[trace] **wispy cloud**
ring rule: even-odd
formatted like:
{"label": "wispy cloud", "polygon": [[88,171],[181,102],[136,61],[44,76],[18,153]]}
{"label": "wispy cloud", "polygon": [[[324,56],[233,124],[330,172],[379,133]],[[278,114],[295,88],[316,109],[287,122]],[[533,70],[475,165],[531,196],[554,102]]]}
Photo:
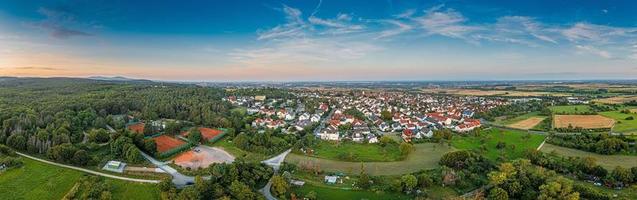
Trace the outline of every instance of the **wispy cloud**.
{"label": "wispy cloud", "polygon": [[49,31],[51,36],[55,38],[61,39],[65,39],[76,36],[89,36],[94,35],[87,32],[81,31],[68,27],[77,24],[75,17],[71,14],[63,11],[57,10],[42,7],[38,9],[38,13],[39,13],[45,16],[44,20],[34,24],[35,26]]}
{"label": "wispy cloud", "polygon": [[395,27],[391,28],[385,29],[380,32],[376,38],[377,39],[385,38],[404,33],[409,31],[413,29],[413,26],[410,25],[397,20],[384,20],[383,22],[393,25]]}
{"label": "wispy cloud", "polygon": [[471,33],[480,29],[480,27],[467,25],[465,23],[467,20],[462,14],[452,9],[442,10],[442,7],[435,7],[426,11],[424,16],[415,19],[429,35],[440,35],[449,37],[454,38],[466,39],[466,36]]}
{"label": "wispy cloud", "polygon": [[287,22],[285,24],[279,25],[271,29],[263,31],[258,31],[258,40],[262,40],[282,38],[297,37],[301,37],[305,35],[305,30],[308,26],[306,22],[303,20],[301,10],[284,5],[283,6],[282,10],[285,16]]}
{"label": "wispy cloud", "polygon": [[599,49],[595,47],[591,46],[579,45],[574,46],[576,47],[579,53],[582,53],[593,54],[607,59],[612,58],[611,54],[607,51]]}
{"label": "wispy cloud", "polygon": [[39,67],[29,66],[27,67],[15,67],[12,69],[19,70],[37,70],[54,71],[61,71],[65,70],[65,69],[49,67]]}
{"label": "wispy cloud", "polygon": [[633,38],[637,37],[637,29],[633,28],[624,28],[599,25],[592,24],[580,22],[569,28],[563,29],[562,34],[569,40],[575,42],[592,42],[603,43],[614,42],[614,38],[615,39],[626,37]]}

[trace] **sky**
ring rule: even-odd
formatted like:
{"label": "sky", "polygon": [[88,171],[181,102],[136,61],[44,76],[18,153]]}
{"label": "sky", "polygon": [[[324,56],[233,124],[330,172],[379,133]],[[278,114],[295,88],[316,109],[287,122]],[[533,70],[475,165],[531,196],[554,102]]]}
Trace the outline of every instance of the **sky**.
{"label": "sky", "polygon": [[475,0],[471,1],[321,0],[292,0],[172,1],[76,0],[60,1],[0,0],[0,76],[53,77],[121,76],[158,80],[181,81],[356,81],[379,80],[569,80],[592,79],[636,79],[637,72],[637,1],[559,0],[513,1],[507,0],[495,1]]}

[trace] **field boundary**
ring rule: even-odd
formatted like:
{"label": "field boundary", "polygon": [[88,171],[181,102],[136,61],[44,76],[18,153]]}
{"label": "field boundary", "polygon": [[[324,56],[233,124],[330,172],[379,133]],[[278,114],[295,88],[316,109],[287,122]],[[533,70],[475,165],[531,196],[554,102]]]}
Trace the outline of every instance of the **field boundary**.
{"label": "field boundary", "polygon": [[127,181],[145,183],[151,183],[156,184],[160,182],[159,180],[151,180],[143,179],[131,178],[113,175],[99,172],[82,168],[58,163],[38,158],[25,154],[18,152],[15,153],[19,155],[36,161],[37,161],[56,166],[75,170],[95,175],[116,179]]}

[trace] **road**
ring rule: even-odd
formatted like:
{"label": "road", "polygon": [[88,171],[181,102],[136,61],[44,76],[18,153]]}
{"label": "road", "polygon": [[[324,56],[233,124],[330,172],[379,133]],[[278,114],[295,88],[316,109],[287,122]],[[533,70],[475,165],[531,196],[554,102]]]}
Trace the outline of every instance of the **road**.
{"label": "road", "polygon": [[[179,188],[183,188],[185,186],[194,184],[195,177],[193,176],[189,176],[182,174],[175,169],[173,168],[165,162],[159,161],[143,152],[141,152],[144,158],[145,158],[154,165],[163,170],[167,173],[171,175],[173,178],[172,182],[176,185],[175,186]],[[211,177],[209,176],[205,176],[207,177],[201,177],[205,180],[209,180]]]}
{"label": "road", "polygon": [[[282,153],[267,160],[262,161],[261,163],[263,163],[269,166],[273,167],[275,175],[277,173],[279,169],[281,164],[285,159],[285,158],[291,151],[291,149],[288,149],[288,150]],[[277,200],[277,198],[272,195],[271,192],[272,179],[270,179],[264,188],[259,189],[259,192],[263,194],[267,200]]]}
{"label": "road", "polygon": [[336,109],[331,109],[329,114],[324,118],[322,118],[320,123],[319,126],[316,127],[314,131],[314,135],[318,135],[319,132],[324,128],[325,128],[325,125],[328,120],[331,119],[332,116],[335,110]]}
{"label": "road", "polygon": [[116,179],[127,181],[145,183],[153,183],[155,184],[161,182],[158,180],[152,180],[140,179],[124,177],[108,174],[95,171],[83,168],[68,165],[57,163],[50,161],[38,158],[25,154],[19,152],[15,152],[19,155],[30,159],[49,164],[65,168],[67,168],[95,175]]}

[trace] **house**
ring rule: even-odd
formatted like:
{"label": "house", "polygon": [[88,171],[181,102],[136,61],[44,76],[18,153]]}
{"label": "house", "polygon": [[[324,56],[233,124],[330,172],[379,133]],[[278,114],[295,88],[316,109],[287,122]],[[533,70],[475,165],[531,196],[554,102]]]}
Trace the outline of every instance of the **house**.
{"label": "house", "polygon": [[433,136],[433,132],[430,128],[426,127],[424,127],[419,129],[416,135],[416,138],[420,139],[423,138],[431,138]]}
{"label": "house", "polygon": [[300,131],[305,130],[303,129],[311,124],[311,122],[310,121],[306,119],[307,120],[300,120],[295,123],[295,125],[294,125],[296,129]]}
{"label": "house", "polygon": [[363,142],[364,138],[363,134],[358,132],[354,133],[352,135],[352,141],[357,142]]}
{"label": "house", "polygon": [[339,177],[337,176],[325,176],[324,178],[324,182],[328,184],[336,184]]}
{"label": "house", "polygon": [[411,142],[411,140],[414,136],[413,131],[409,129],[405,129],[405,131],[404,129],[401,136],[405,142]]}
{"label": "house", "polygon": [[321,132],[316,135],[318,135],[320,139],[327,140],[337,141],[340,140],[340,135],[337,127],[330,125]]}
{"label": "house", "polygon": [[378,143],[379,141],[377,136],[372,134],[369,134],[367,137],[368,143]]}
{"label": "house", "polygon": [[392,130],[395,131],[401,131],[403,129],[401,125],[398,123],[393,123],[391,126]]}
{"label": "house", "polygon": [[259,108],[255,107],[250,107],[246,109],[247,113],[247,114],[251,115],[259,112]]}
{"label": "house", "polygon": [[479,120],[475,119],[471,119],[467,118],[468,119],[464,119],[463,123],[454,127],[454,130],[458,132],[467,132],[472,130],[476,128],[481,126],[481,124]]}
{"label": "house", "polygon": [[381,131],[386,132],[390,130],[390,126],[386,123],[382,122],[384,123],[382,123],[378,126]]}
{"label": "house", "polygon": [[298,119],[299,121],[310,120],[311,117],[310,114],[306,113],[304,113],[300,115]]}
{"label": "house", "polygon": [[310,121],[313,122],[319,122],[321,118],[321,116],[317,114],[315,114],[311,116]]}
{"label": "house", "polygon": [[255,96],[254,99],[256,101],[265,101],[266,97],[265,95],[261,95],[259,96]]}

